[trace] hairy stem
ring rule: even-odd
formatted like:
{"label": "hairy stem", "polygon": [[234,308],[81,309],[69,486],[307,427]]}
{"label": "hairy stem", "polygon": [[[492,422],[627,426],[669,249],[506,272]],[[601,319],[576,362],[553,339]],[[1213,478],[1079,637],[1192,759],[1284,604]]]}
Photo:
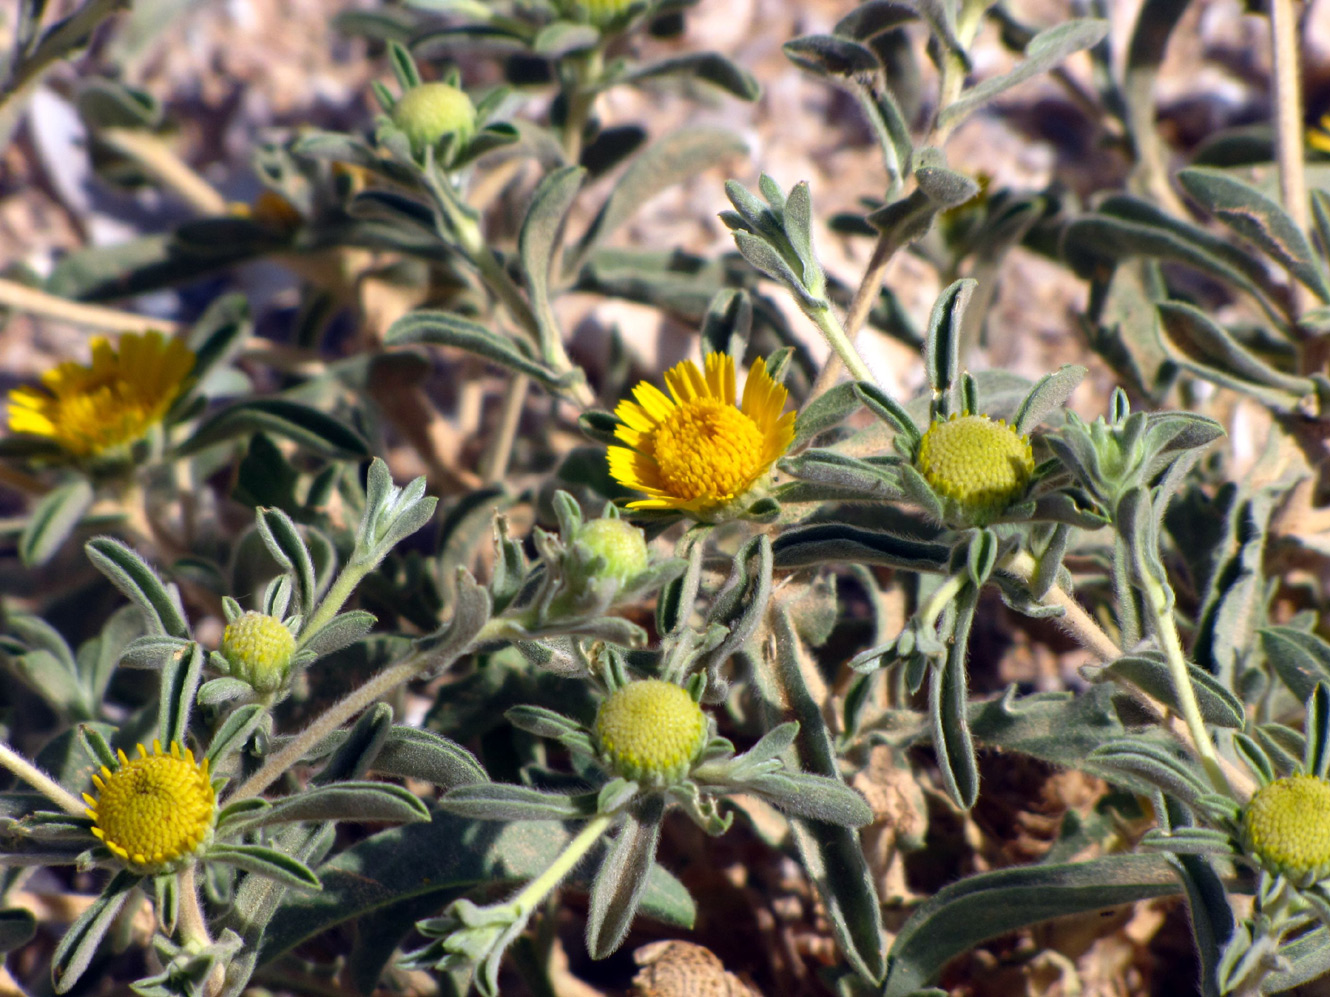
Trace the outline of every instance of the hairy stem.
{"label": "hairy stem", "polygon": [[506,475],[530,384],[530,378],[523,374],[516,374],[510,382],[504,397],[500,420],[481,465],[481,476],[485,483],[500,483]]}
{"label": "hairy stem", "polygon": [[528,916],[543,899],[556,888],[565,876],[569,874],[612,824],[615,814],[600,814],[588,822],[568,844],[551,865],[539,876],[527,884],[509,903],[517,907],[522,917]]}
{"label": "hairy stem", "polygon": [[139,332],[155,330],[174,335],[184,327],[180,323],[100,306],[73,302],[52,294],[6,279],[0,279],[0,306],[33,315],[112,332]]}
{"label": "hairy stem", "polygon": [[855,379],[872,383],[876,383],[872,373],[858,351],[851,338],[828,306],[807,312],[809,317],[813,320],[835,353]]}
{"label": "hairy stem", "polygon": [[[1071,595],[1055,583],[1043,597],[1043,602],[1063,608],[1064,614],[1057,622],[1065,629],[1085,648],[1090,651],[1101,661],[1110,661],[1120,656],[1122,652],[1117,645]],[[1011,575],[1027,584],[1032,580],[1037,569],[1035,559],[1025,551],[1017,550],[1004,558],[998,565],[998,570]]]}
{"label": "hairy stem", "polygon": [[[196,865],[191,863],[179,873],[177,886],[179,895],[178,929],[182,942],[187,946],[202,948],[212,944],[212,938],[201,906],[196,878]],[[221,991],[225,978],[225,969],[221,963],[215,963],[205,985],[204,997],[213,997]]]}
{"label": "hairy stem", "polygon": [[1188,669],[1186,657],[1171,609],[1171,601],[1163,583],[1151,577],[1145,588],[1145,605],[1151,624],[1165,654],[1182,718],[1185,723],[1198,755],[1215,790],[1229,796],[1231,788],[1219,763],[1217,753],[1203,718]]}
{"label": "hairy stem", "polygon": [[160,138],[150,132],[125,128],[108,128],[97,131],[97,138],[134,161],[202,215],[221,215],[227,212],[227,201],[219,192],[183,160]]}
{"label": "hairy stem", "polygon": [[1309,209],[1304,166],[1303,133],[1303,109],[1296,0],[1270,0],[1270,10],[1275,92],[1275,121],[1276,147],[1281,197],[1284,209],[1302,230],[1307,231],[1309,224]]}
{"label": "hairy stem", "polygon": [[74,816],[85,817],[87,808],[83,802],[61,786],[47,774],[8,745],[0,741],[0,765],[46,797],[66,812]]}

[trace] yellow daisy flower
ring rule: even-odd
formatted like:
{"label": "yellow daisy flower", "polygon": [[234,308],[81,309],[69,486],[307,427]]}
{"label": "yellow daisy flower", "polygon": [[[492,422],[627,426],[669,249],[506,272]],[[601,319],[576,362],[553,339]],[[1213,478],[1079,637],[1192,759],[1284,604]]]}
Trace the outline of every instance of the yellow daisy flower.
{"label": "yellow daisy flower", "polygon": [[683,361],[664,375],[672,397],[644,381],[634,389],[634,401],[622,400],[615,411],[622,424],[615,435],[628,446],[608,448],[609,470],[616,481],[649,496],[629,504],[629,508],[688,511],[704,518],[744,495],[768,474],[773,463],[787,451],[794,437],[795,413],[782,413],[788,398],[787,390],[771,378],[762,359],[755,361],[746,382],[741,405],[736,405],[736,377],[733,357],[713,352],[705,358],[705,375],[693,361]]}
{"label": "yellow daisy flower", "polygon": [[64,362],[42,375],[40,387],[24,386],[10,390],[8,407],[9,428],[14,432],[48,437],[77,458],[97,456],[140,440],[162,419],[172,402],[178,397],[194,365],[195,355],[181,342],[153,331],[121,336],[116,347],[105,337],[92,338],[92,363],[86,366],[73,362]]}
{"label": "yellow daisy flower", "polygon": [[1306,136],[1307,143],[1314,149],[1326,154],[1330,154],[1330,112],[1320,118],[1317,124],[1308,129]]}

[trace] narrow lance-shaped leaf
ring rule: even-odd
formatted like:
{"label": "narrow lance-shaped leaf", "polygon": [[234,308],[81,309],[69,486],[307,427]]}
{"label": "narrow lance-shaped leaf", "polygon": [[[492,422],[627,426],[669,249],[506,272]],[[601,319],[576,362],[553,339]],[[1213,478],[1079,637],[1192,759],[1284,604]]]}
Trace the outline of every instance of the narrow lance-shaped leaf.
{"label": "narrow lance-shaped leaf", "polygon": [[190,639],[189,629],[178,601],[166,588],[153,570],[142,558],[119,541],[109,537],[100,537],[89,541],[85,548],[90,560],[128,598],[140,606],[143,611],[149,631],[186,640]]}
{"label": "narrow lance-shaped leaf", "polygon": [[56,993],[65,993],[75,985],[86,970],[103,938],[114,920],[129,898],[131,892],[141,881],[142,877],[123,869],[118,873],[69,928],[61,939],[52,957],[51,970]]}
{"label": "narrow lance-shaped leaf", "polygon": [[648,873],[654,861],[660,833],[663,803],[659,797],[644,797],[639,812],[630,809],[593,883],[587,927],[587,947],[593,958],[605,958],[617,949],[627,934],[646,887]]}
{"label": "narrow lance-shaped leaf", "polygon": [[42,498],[33,510],[19,538],[19,557],[26,566],[34,566],[46,563],[59,549],[91,506],[93,498],[93,488],[86,478],[80,478],[54,489]]}
{"label": "narrow lance-shaped leaf", "polygon": [[518,373],[525,374],[552,391],[565,385],[565,379],[523,352],[512,342],[477,324],[447,313],[419,309],[402,317],[390,327],[384,338],[386,344],[426,343],[460,349]]}
{"label": "narrow lance-shaped leaf", "polygon": [[561,345],[556,353],[554,344],[561,339],[561,332],[551,306],[550,284],[552,263],[557,257],[568,212],[583,183],[587,171],[579,166],[566,166],[547,175],[536,189],[521,228],[518,245],[533,313],[539,328],[544,358],[549,363],[562,349]]}

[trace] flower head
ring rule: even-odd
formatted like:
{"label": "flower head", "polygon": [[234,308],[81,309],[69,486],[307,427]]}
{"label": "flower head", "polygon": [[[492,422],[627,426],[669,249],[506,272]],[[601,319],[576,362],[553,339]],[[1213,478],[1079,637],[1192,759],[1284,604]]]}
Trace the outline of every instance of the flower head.
{"label": "flower head", "polygon": [[932,490],[943,500],[947,520],[952,524],[966,527],[987,525],[1023,494],[1034,471],[1034,459],[1029,439],[1001,420],[995,421],[984,415],[952,415],[949,419],[935,421],[921,439],[915,465]]}
{"label": "flower head", "polygon": [[1298,774],[1275,780],[1262,788],[1252,797],[1243,814],[1242,827],[1246,847],[1271,871],[1285,876],[1297,886],[1307,886],[1330,875],[1330,782],[1312,775]]}
{"label": "flower head", "polygon": [[95,457],[127,446],[143,438],[165,415],[172,402],[179,396],[196,358],[183,343],[153,330],[144,334],[123,334],[115,347],[104,337],[93,338],[91,365],[64,362],[41,376],[41,387],[26,386],[13,389],[9,394],[8,421],[11,431],[48,437],[69,453],[81,458]]}
{"label": "flower head", "polygon": [[415,153],[420,156],[427,147],[436,146],[446,135],[455,134],[464,143],[474,130],[476,113],[473,103],[464,91],[448,83],[432,82],[418,85],[406,91],[393,107],[391,115],[393,123],[406,135]]}
{"label": "flower head", "polygon": [[593,728],[600,750],[610,770],[623,777],[651,785],[665,785],[686,779],[691,764],[706,745],[707,725],[704,713],[685,689],[670,682],[648,679],[629,683],[609,695],[600,706]]}
{"label": "flower head", "polygon": [[610,474],[621,484],[646,493],[649,497],[629,503],[629,508],[689,511],[706,519],[737,500],[767,476],[773,463],[787,451],[794,437],[795,413],[782,413],[788,397],[786,389],[771,378],[762,359],[755,361],[746,382],[741,404],[737,405],[734,358],[713,352],[705,358],[705,374],[691,361],[683,361],[664,375],[672,398],[645,381],[634,389],[634,401],[622,400],[615,412],[622,423],[615,435],[628,446],[608,448]]}
{"label": "flower head", "polygon": [[207,758],[197,764],[191,751],[172,741],[169,753],[163,753],[160,741],[154,741],[152,755],[140,743],[137,758],[131,760],[119,751],[119,766],[113,771],[104,765],[93,777],[98,797],[84,794],[88,816],[95,822],[91,832],[134,871],[152,875],[173,870],[198,851],[212,835],[216,805],[215,793],[209,779]]}
{"label": "flower head", "polygon": [[296,641],[288,627],[275,617],[253,611],[247,611],[228,624],[224,631],[219,651],[229,666],[231,675],[247,682],[258,692],[273,692],[281,688],[287,678],[296,648]]}
{"label": "flower head", "polygon": [[600,518],[585,524],[577,534],[574,543],[581,546],[586,553],[603,561],[602,575],[616,579],[622,586],[648,568],[649,558],[644,534],[641,529],[621,519],[613,518]]}

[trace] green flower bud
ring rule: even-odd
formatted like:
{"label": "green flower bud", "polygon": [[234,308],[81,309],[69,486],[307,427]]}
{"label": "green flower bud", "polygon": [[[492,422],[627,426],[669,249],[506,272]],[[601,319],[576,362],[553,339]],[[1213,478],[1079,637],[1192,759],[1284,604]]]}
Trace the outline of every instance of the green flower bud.
{"label": "green flower bud", "polygon": [[474,132],[476,112],[473,103],[465,92],[449,84],[438,82],[420,84],[405,92],[392,109],[393,124],[407,136],[416,155],[423,155],[426,148],[435,146],[449,134],[456,134],[460,142],[466,143]]}
{"label": "green flower bud", "polygon": [[611,694],[600,706],[594,728],[603,760],[616,775],[651,786],[669,785],[684,780],[708,740],[705,714],[684,688],[666,681],[650,679],[630,683]]}
{"label": "green flower bud", "polygon": [[291,661],[296,649],[296,641],[288,628],[277,618],[249,610],[230,623],[225,629],[219,651],[230,667],[231,675],[248,683],[257,691],[265,693],[275,692],[283,687],[289,675]]}
{"label": "green flower bud", "polygon": [[1245,848],[1269,870],[1283,875],[1296,886],[1305,887],[1330,875],[1330,781],[1303,774],[1278,779],[1260,789],[1248,803],[1243,818]]}
{"label": "green flower bud", "polygon": [[569,5],[573,13],[582,14],[589,23],[599,26],[606,26],[615,20],[627,10],[634,0],[569,0]]}
{"label": "green flower bud", "polygon": [[588,522],[577,534],[575,545],[582,547],[584,551],[604,560],[601,577],[613,577],[622,585],[646,570],[648,563],[648,553],[644,534],[642,530],[621,519],[603,518]]}
{"label": "green flower bud", "polygon": [[934,421],[920,442],[916,465],[930,487],[943,501],[945,517],[950,525],[965,527],[987,525],[1024,493],[1034,469],[1034,459],[1029,439],[1001,420],[995,421],[983,415],[952,415],[949,419]]}

